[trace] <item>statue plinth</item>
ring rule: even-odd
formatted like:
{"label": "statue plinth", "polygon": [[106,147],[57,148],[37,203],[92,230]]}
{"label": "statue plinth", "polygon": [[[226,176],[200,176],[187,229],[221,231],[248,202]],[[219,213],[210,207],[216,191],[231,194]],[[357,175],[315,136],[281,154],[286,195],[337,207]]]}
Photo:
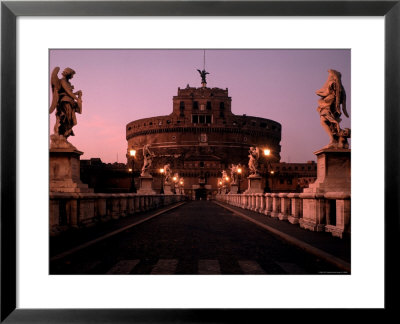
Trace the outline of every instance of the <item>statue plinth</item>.
{"label": "statue plinth", "polygon": [[[351,159],[350,157],[351,149],[340,149],[324,148],[314,153],[317,155],[317,178],[315,182],[304,189],[300,196],[303,202],[303,218],[299,219],[300,227],[314,231],[337,231],[341,233],[347,230],[343,224],[342,228],[338,228],[340,219],[337,215],[341,215],[346,219],[345,223],[349,217],[350,213],[350,203],[349,198],[344,197],[350,197],[351,183]],[[337,223],[332,230],[325,226],[327,217],[331,217],[327,209],[328,204],[335,204],[336,215],[334,215]],[[344,199],[325,199],[330,196],[335,197],[341,197]]]}
{"label": "statue plinth", "polygon": [[248,180],[248,189],[243,193],[248,194],[263,193],[262,184],[262,177],[258,175],[252,175],[247,178]]}
{"label": "statue plinth", "polygon": [[156,194],[154,190],[152,189],[153,177],[150,175],[141,175],[139,178],[140,186],[139,184],[139,189],[137,190],[137,194],[140,195],[152,195]]}
{"label": "statue plinth", "polygon": [[167,195],[172,195],[173,193],[171,189],[171,184],[169,184],[165,183],[163,189],[164,187],[164,194]]}
{"label": "statue plinth", "polygon": [[351,183],[351,161],[350,157],[351,149],[340,149],[324,148],[313,153],[317,155],[317,178],[315,182],[309,185],[309,187],[304,189],[303,193],[316,193],[337,192],[350,193]]}
{"label": "statue plinth", "polygon": [[65,140],[59,147],[52,142],[50,149],[50,163],[49,167],[50,171],[50,192],[68,192],[72,193],[83,192],[87,193],[89,192],[93,192],[93,189],[89,188],[87,184],[82,183],[80,179],[80,156],[84,152],[79,151],[71,144]]}
{"label": "statue plinth", "polygon": [[231,184],[230,189],[230,190],[229,194],[237,194],[238,192],[238,184]]}

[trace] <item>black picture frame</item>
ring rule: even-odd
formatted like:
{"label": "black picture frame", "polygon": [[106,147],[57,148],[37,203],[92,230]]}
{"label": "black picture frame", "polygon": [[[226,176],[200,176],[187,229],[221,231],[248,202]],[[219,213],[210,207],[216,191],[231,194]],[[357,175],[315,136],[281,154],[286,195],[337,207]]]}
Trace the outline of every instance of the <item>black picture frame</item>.
{"label": "black picture frame", "polygon": [[[16,153],[16,19],[20,16],[384,16],[385,20],[385,186],[385,304],[384,310],[376,310],[380,316],[386,316],[397,307],[396,294],[399,282],[395,260],[398,255],[400,221],[399,216],[399,161],[400,149],[399,145],[400,71],[400,0],[389,1],[297,1],[127,1],[121,2],[103,1],[71,2],[49,1],[2,1],[1,6],[1,297],[1,322],[12,323],[147,323],[196,323],[200,322],[221,323],[247,323],[265,320],[265,316],[270,316],[280,310],[259,309],[99,309],[16,309],[16,164],[17,160]],[[292,310],[296,313],[309,313],[310,310]],[[316,312],[309,320],[321,318]],[[373,125],[371,125],[371,136],[373,136]],[[367,177],[374,175],[372,171]]]}

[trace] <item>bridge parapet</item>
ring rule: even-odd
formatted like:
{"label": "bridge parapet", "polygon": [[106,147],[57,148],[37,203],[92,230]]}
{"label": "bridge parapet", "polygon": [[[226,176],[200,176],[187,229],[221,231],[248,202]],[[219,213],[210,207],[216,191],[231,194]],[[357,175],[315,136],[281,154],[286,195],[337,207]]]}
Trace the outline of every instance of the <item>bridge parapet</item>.
{"label": "bridge parapet", "polygon": [[142,212],[158,209],[185,199],[185,195],[148,195],[128,194],[124,193],[116,194],[88,193],[61,193],[51,192],[49,209],[50,219],[50,235],[55,235],[72,228],[80,228],[94,225],[101,222],[105,222],[133,215]]}
{"label": "bridge parapet", "polygon": [[282,221],[287,221],[294,225],[298,225],[303,228],[313,231],[320,231],[329,232],[334,236],[342,238],[345,235],[350,235],[350,206],[351,198],[350,194],[339,192],[328,192],[326,193],[280,193],[250,194],[246,193],[240,194],[217,194],[216,200],[238,207],[260,213],[270,217],[275,217]]}

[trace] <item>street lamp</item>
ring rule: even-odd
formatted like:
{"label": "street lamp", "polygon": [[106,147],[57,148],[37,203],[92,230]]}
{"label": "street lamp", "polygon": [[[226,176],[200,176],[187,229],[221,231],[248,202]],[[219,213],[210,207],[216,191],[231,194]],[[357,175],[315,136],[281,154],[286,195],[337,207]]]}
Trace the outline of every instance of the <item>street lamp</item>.
{"label": "street lamp", "polygon": [[183,178],[180,178],[179,182],[180,186],[180,194],[182,195],[184,193],[183,190],[184,181]]}
{"label": "street lamp", "polygon": [[130,191],[134,193],[136,193],[137,192],[135,184],[135,177],[134,168],[135,160],[136,150],[132,149],[131,149],[129,153],[130,153],[131,159],[132,168],[130,169],[129,169],[132,173],[131,186]]}
{"label": "street lamp", "polygon": [[269,187],[269,167],[270,161],[269,163],[269,158],[271,154],[271,150],[267,148],[263,150],[264,155],[267,161],[266,166],[266,177],[265,184],[264,193],[270,192],[271,191]]}
{"label": "street lamp", "polygon": [[240,190],[240,183],[241,179],[242,169],[240,166],[237,171],[238,173],[238,189],[237,193],[239,194],[241,193]]}
{"label": "street lamp", "polygon": [[222,189],[223,183],[222,179],[218,179],[219,194],[222,194]]}
{"label": "street lamp", "polygon": [[160,194],[164,194],[164,172],[165,172],[164,168],[160,168],[159,171],[161,175],[161,185]]}
{"label": "street lamp", "polygon": [[226,184],[225,185],[225,193],[227,194],[228,193],[228,189],[229,177],[227,176],[226,175],[225,179],[224,179]]}
{"label": "street lamp", "polygon": [[176,195],[176,190],[178,179],[175,175],[173,178],[174,186],[174,192]]}

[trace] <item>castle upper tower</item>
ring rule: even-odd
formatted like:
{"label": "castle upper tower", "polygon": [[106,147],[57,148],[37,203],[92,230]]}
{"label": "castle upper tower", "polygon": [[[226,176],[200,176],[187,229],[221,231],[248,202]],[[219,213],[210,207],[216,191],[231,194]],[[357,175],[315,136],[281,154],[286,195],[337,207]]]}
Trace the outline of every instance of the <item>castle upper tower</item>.
{"label": "castle upper tower", "polygon": [[228,89],[212,88],[203,87],[201,88],[196,88],[188,86],[184,89],[178,88],[178,95],[173,97],[173,115],[177,118],[183,118],[188,119],[190,123],[202,125],[223,124],[223,121],[232,116],[231,107],[231,97],[228,96]]}

